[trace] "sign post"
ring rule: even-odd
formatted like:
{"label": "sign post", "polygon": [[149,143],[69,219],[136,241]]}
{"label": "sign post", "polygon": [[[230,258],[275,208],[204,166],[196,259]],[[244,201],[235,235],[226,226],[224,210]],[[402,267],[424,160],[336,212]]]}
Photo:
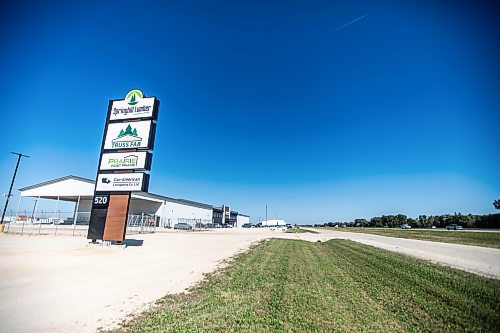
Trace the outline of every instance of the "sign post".
{"label": "sign post", "polygon": [[147,97],[139,90],[130,90],[123,100],[110,100],[101,149],[89,227],[87,238],[95,242],[99,240],[120,243],[124,241],[126,229],[131,193],[135,191],[148,192],[149,176],[146,172],[151,170],[152,152],[154,143],[159,105],[159,101],[154,97]]}

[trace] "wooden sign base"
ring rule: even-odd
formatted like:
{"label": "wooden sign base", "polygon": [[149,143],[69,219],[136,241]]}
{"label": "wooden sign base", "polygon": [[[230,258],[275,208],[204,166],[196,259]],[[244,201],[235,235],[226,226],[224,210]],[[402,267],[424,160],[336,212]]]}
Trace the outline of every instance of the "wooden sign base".
{"label": "wooden sign base", "polygon": [[129,192],[121,194],[111,194],[108,207],[104,231],[103,240],[106,241],[110,241],[123,242],[125,238],[125,234],[127,222],[129,205],[131,196]]}

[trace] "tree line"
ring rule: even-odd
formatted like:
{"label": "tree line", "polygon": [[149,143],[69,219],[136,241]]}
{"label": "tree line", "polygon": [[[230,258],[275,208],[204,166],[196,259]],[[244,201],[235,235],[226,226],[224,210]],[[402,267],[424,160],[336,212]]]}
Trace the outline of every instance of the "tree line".
{"label": "tree line", "polygon": [[404,224],[407,224],[414,228],[428,228],[434,226],[438,228],[443,228],[451,224],[457,224],[469,228],[500,228],[500,214],[479,215],[455,213],[456,214],[432,215],[420,215],[416,218],[407,217],[407,216],[403,214],[378,216],[370,219],[356,219],[353,221],[340,221],[324,223],[323,225],[314,225],[319,227],[324,226],[332,227],[345,225],[351,227],[388,227],[390,228],[399,227]]}

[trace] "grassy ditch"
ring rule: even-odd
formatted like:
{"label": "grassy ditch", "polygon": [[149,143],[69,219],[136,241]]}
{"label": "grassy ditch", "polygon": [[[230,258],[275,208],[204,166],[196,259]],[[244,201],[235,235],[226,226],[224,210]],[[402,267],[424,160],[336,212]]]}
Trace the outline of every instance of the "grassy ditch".
{"label": "grassy ditch", "polygon": [[285,232],[288,233],[313,233],[317,234],[318,232],[316,231],[305,229],[299,227],[296,227],[289,229]]}
{"label": "grassy ditch", "polygon": [[413,229],[409,230],[386,228],[321,228],[324,229],[329,229],[337,231],[343,231],[365,233],[391,237],[413,239],[467,245],[496,248],[500,248],[500,232],[484,232],[440,230],[423,230]]}
{"label": "grassy ditch", "polygon": [[500,325],[500,281],[489,279],[345,240],[334,240],[323,243],[316,243],[294,240],[273,239],[265,242],[239,257],[230,265],[217,273],[208,275],[206,279],[187,293],[167,296],[158,301],[153,309],[140,315],[115,332],[418,332],[497,332]]}

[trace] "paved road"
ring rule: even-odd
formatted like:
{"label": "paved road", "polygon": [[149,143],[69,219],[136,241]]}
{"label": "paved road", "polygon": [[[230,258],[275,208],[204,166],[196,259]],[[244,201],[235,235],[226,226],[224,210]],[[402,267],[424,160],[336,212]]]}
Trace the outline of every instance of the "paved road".
{"label": "paved road", "polygon": [[313,236],[305,236],[311,238],[314,242],[314,238],[326,240],[335,238],[346,239],[388,250],[439,263],[481,275],[500,279],[500,249],[461,245],[436,242],[389,237],[367,234],[313,229],[320,233]]}

